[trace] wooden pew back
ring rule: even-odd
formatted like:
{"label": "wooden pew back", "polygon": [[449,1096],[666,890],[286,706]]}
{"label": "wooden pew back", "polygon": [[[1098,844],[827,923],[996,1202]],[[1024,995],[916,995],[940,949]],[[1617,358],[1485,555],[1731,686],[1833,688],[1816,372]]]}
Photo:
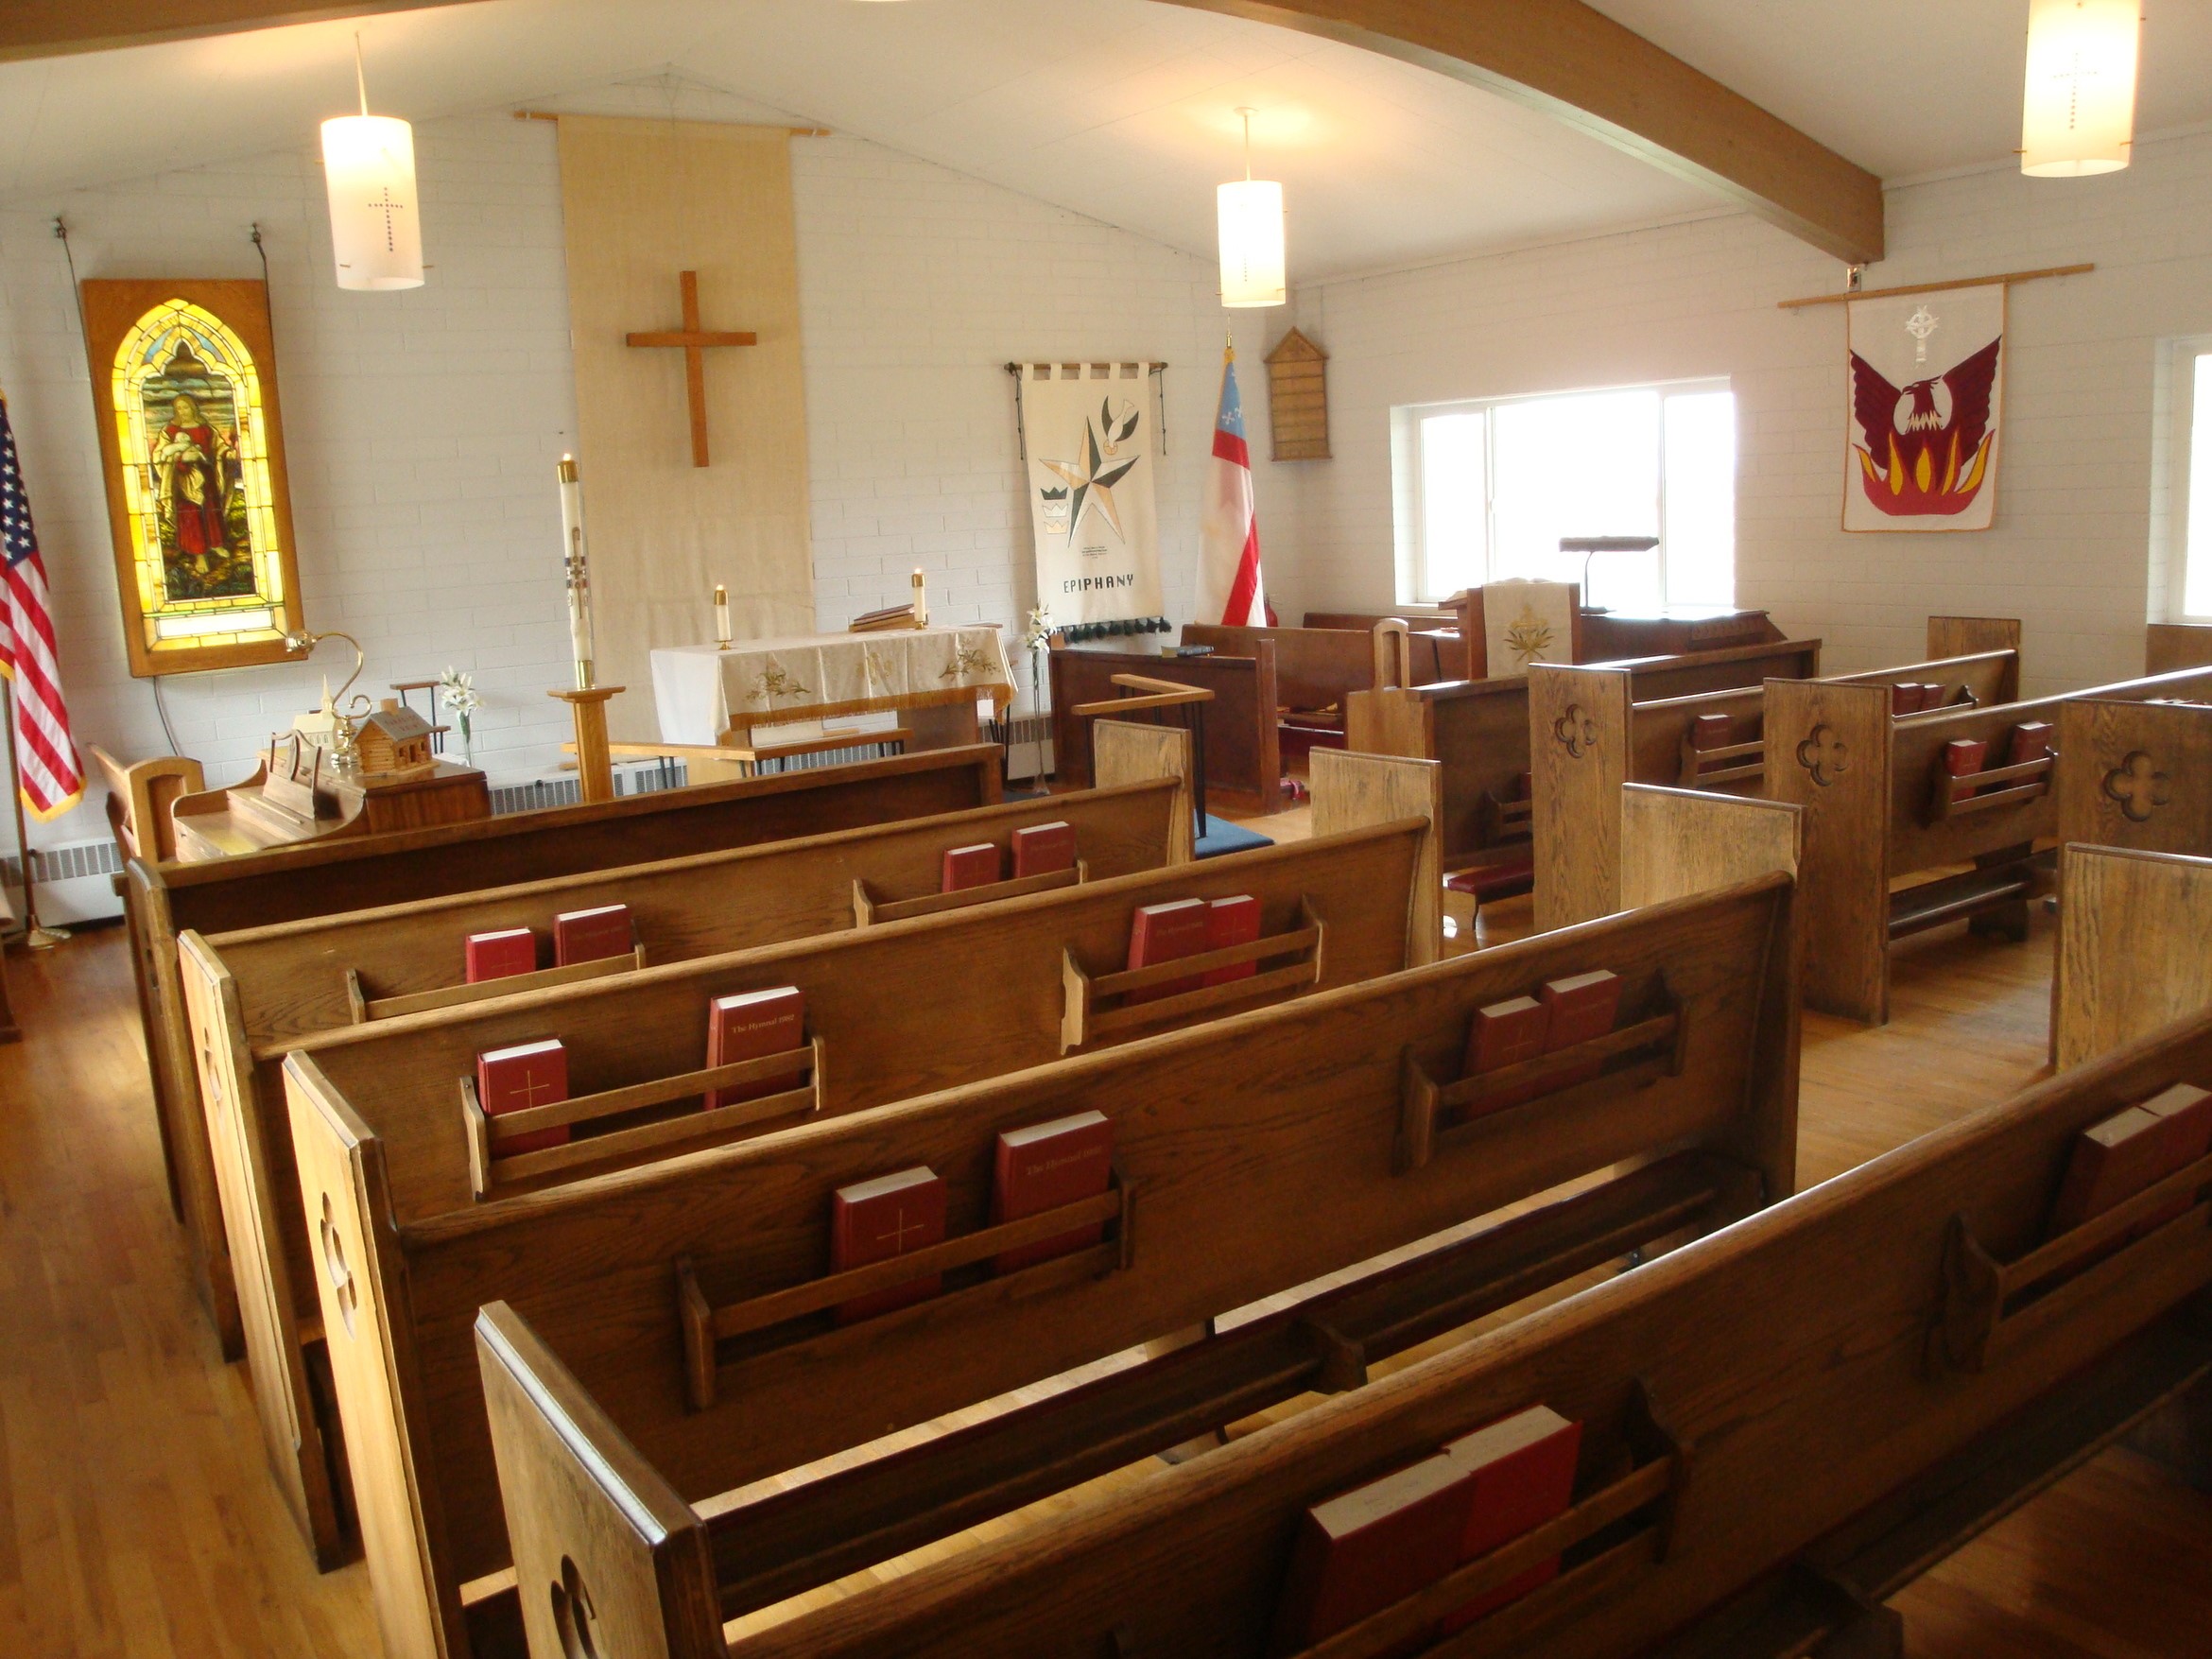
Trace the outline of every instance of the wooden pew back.
{"label": "wooden pew back", "polygon": [[[631,906],[645,959],[662,964],[853,928],[859,910],[938,891],[942,850],[984,839],[1006,845],[1016,827],[1061,819],[1074,826],[1087,875],[1100,879],[1189,861],[1188,734],[1114,723],[1098,735],[1102,756],[1132,779],[1108,789],[972,810],[213,936],[184,933],[178,956],[259,1418],[274,1475],[321,1561],[343,1559],[344,1541],[302,1342],[317,1322],[313,1236],[300,1207],[290,1130],[275,1060],[298,1040],[422,1008],[493,999],[634,964],[606,961],[474,986],[461,985],[461,940],[475,931],[527,925],[549,933],[555,913],[619,901]],[[993,903],[993,890],[974,890],[962,899]]]}
{"label": "wooden pew back", "polygon": [[2145,675],[2154,676],[2186,668],[2212,665],[2212,624],[2153,623],[2147,625]]}
{"label": "wooden pew back", "polygon": [[[1342,710],[1352,692],[1370,689],[1374,684],[1373,631],[1326,628],[1243,628],[1194,623],[1184,625],[1180,638],[1184,645],[1208,645],[1223,656],[1253,657],[1260,639],[1274,645],[1278,706],[1294,711]],[[1443,677],[1433,643],[1424,636],[1409,648],[1411,684],[1432,683]]]}
{"label": "wooden pew back", "polygon": [[[1693,1145],[1757,1170],[1770,1196],[1788,1191],[1794,1175],[1796,1046],[1789,881],[1778,877],[1143,1041],[1090,1057],[570,1187],[396,1226],[389,1150],[315,1053],[296,1052],[285,1065],[307,1208],[327,1218],[346,1278],[319,1275],[355,1478],[380,1491],[423,1490],[423,1530],[371,1543],[372,1578],[389,1551],[395,1583],[428,1559],[444,1616],[406,1629],[440,1628],[458,1652],[453,1585],[504,1564],[504,1538],[470,1329],[483,1302],[512,1302],[650,1460],[698,1497],[1099,1357],[1628,1159]],[[711,1408],[698,1411],[675,1289],[682,1257],[713,1305],[775,1292],[822,1273],[828,1193],[849,1181],[924,1162],[948,1180],[954,1231],[970,1232],[984,1218],[996,1132],[1088,1106],[1114,1116],[1123,1182],[1135,1195],[1128,1263],[1103,1276],[1011,1275],[907,1311],[752,1355],[719,1354]],[[1677,1059],[1567,1089],[1416,1143],[1412,1075],[1453,1076],[1471,1010],[1561,974],[1602,964],[1621,975],[1637,1015],[1664,997],[1679,1009]],[[821,1386],[830,1364],[871,1379],[866,1389]],[[431,1651],[429,1637],[394,1636],[393,1651]]]}
{"label": "wooden pew back", "polygon": [[107,814],[123,857],[167,861],[176,857],[176,834],[169,811],[180,797],[204,789],[204,776],[199,762],[188,757],[160,756],[127,765],[95,744],[90,751],[108,791]]}
{"label": "wooden pew back", "polygon": [[2212,1006],[2212,954],[2204,944],[2212,935],[2212,859],[2068,842],[2061,867],[2059,939],[2052,998],[2052,1060],[2059,1069],[2075,1067]]}
{"label": "wooden pew back", "polygon": [[123,884],[125,912],[146,994],[141,1011],[179,1212],[185,1224],[197,1285],[228,1357],[245,1349],[207,1122],[198,1086],[190,1023],[178,976],[177,938],[188,928],[208,934],[387,904],[988,804],[999,800],[1002,755],[996,745],[976,745],[833,768],[388,835],[354,838],[189,865],[130,860]]}
{"label": "wooden pew back", "polygon": [[1134,674],[1214,691],[1216,697],[1204,709],[1205,739],[1203,757],[1207,790],[1264,814],[1280,810],[1282,775],[1277,718],[1279,703],[1273,641],[1255,640],[1253,655],[1178,658],[1141,651],[1057,647],[1048,652],[1056,782],[1063,786],[1087,787],[1095,773],[1087,721],[1073,715],[1077,705],[1115,700],[1125,694],[1112,683],[1115,674]]}
{"label": "wooden pew back", "polygon": [[[2177,1080],[2212,1080],[2212,1015],[1992,1107],[1634,1271],[1193,1460],[1075,1501],[1044,1529],[1025,1526],[868,1585],[744,1639],[743,1658],[1069,1659],[1109,1650],[1228,1658],[1263,1650],[1298,1517],[1309,1506],[1424,1455],[1457,1435],[1538,1402],[1584,1426],[1577,1507],[1551,1547],[1590,1537],[1603,1520],[1624,1520],[1546,1585],[1425,1653],[1466,1659],[1520,1651],[1574,1659],[1640,1653],[1765,1581],[1775,1612],[1811,1574],[1766,1578],[1797,1558],[1858,1560],[1884,1576],[1841,1604],[1883,1598],[1956,1544],[2051,1468],[2039,1429],[2069,1447],[2124,1428],[2128,1411],[2202,1375],[2212,1359],[2212,1331],[2175,1307],[2212,1280],[2205,1202],[2021,1308],[1996,1299],[2024,1275],[1966,1264],[2016,1264],[2039,1243],[2060,1170],[2077,1132]],[[1371,1659],[1488,1582],[1510,1578],[1505,1552],[1315,1653]],[[1679,1650],[1750,1655],[1807,1651],[1840,1618],[1828,1609],[1805,1627],[1690,1631]],[[2052,1400],[2101,1409],[2089,1427],[2067,1409],[2013,1417]]]}

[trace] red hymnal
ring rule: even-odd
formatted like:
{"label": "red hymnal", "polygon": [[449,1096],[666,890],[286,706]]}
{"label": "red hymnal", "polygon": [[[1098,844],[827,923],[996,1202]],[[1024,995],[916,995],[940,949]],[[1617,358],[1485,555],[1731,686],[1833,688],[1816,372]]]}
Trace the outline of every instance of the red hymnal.
{"label": "red hymnal", "polygon": [[2048,722],[2032,721],[2020,723],[2013,729],[2008,751],[2007,764],[2017,765],[2042,759],[2051,754],[2051,725]]}
{"label": "red hymnal", "polygon": [[1015,879],[1072,869],[1076,858],[1076,838],[1073,825],[1062,820],[1016,829],[1011,835],[1012,873]]}
{"label": "red hymnal", "polygon": [[[837,1272],[872,1265],[942,1242],[945,1236],[946,1192],[944,1181],[926,1166],[917,1166],[836,1189],[832,1202],[832,1271]],[[839,1304],[836,1311],[839,1324],[873,1317],[935,1296],[942,1287],[942,1273],[933,1273]]]}
{"label": "red hymnal", "polygon": [[[1540,989],[1539,997],[1548,1011],[1547,1052],[1556,1051],[1610,1033],[1618,1011],[1621,984],[1618,976],[1604,969],[1546,982]],[[1598,1076],[1603,1063],[1592,1061],[1569,1069],[1553,1081],[1551,1087],[1564,1088]]]}
{"label": "red hymnal", "polygon": [[[786,1052],[804,1046],[804,996],[798,987],[783,987],[711,998],[706,1064],[709,1068]],[[706,1092],[706,1111],[790,1090],[796,1086],[793,1076],[727,1086]]]}
{"label": "red hymnal", "polygon": [[[1471,1019],[1461,1075],[1473,1075],[1498,1070],[1537,1057],[1546,1052],[1550,1015],[1548,1008],[1535,998],[1524,995],[1479,1008]],[[1536,1085],[1510,1089],[1469,1108],[1467,1115],[1482,1115],[1533,1098]]]}
{"label": "red hymnal", "polygon": [[[1259,939],[1262,916],[1260,904],[1253,895],[1236,895],[1212,901],[1208,907],[1206,950],[1213,951],[1251,942]],[[1202,975],[1202,984],[1215,985],[1256,976],[1257,961],[1246,961],[1208,970]]]}
{"label": "red hymnal", "polygon": [[531,929],[523,927],[470,934],[464,941],[465,980],[471,984],[536,971],[536,937]]}
{"label": "red hymnal", "polygon": [[561,966],[631,954],[635,947],[630,907],[620,903],[560,914],[555,917],[555,950],[557,965]]}
{"label": "red hymnal", "polygon": [[988,842],[948,849],[942,855],[941,890],[948,892],[994,884],[1001,879],[1001,854],[996,844]]}
{"label": "red hymnal", "polygon": [[[1960,738],[1947,741],[1941,752],[1941,763],[1946,774],[1953,778],[1964,778],[1978,773],[1985,769],[1988,746],[1985,740]],[[1970,789],[1964,792],[1970,796],[1976,791]]]}
{"label": "red hymnal", "polygon": [[1916,712],[1921,706],[1922,686],[1917,683],[1899,683],[1892,685],[1892,715]]}
{"label": "red hymnal", "polygon": [[[2050,1230],[2054,1236],[2080,1225],[2205,1155],[2212,1143],[2212,1095],[2192,1085],[2178,1084],[2148,1102],[2128,1109],[2082,1132],[2076,1138],[2051,1218]],[[2186,1198],[2145,1222],[2146,1227],[2159,1224],[2188,1207]]]}
{"label": "red hymnal", "polygon": [[[1195,898],[1139,907],[1132,916],[1127,967],[1134,969],[1203,953],[1207,947],[1210,909],[1207,900]],[[1196,988],[1201,982],[1197,976],[1127,993],[1125,1002],[1131,1004],[1164,998]]]}
{"label": "red hymnal", "polygon": [[[1581,1439],[1581,1425],[1537,1405],[1446,1444],[1443,1454],[1472,1478],[1470,1507],[1458,1559],[1462,1563],[1483,1556],[1564,1512],[1570,1504]],[[1556,1554],[1458,1610],[1444,1620],[1444,1631],[1454,1632],[1539,1587],[1556,1575],[1559,1563]]]}
{"label": "red hymnal", "polygon": [[1474,1476],[1455,1459],[1442,1453],[1308,1508],[1298,1526],[1283,1599],[1278,1604],[1272,1645],[1276,1653],[1295,1653],[1429,1586],[1459,1564]]}
{"label": "red hymnal", "polygon": [[[996,1145],[991,1218],[994,1223],[1016,1220],[1097,1196],[1108,1189],[1114,1143],[1114,1122],[1097,1111],[1089,1111],[998,1134]],[[998,1254],[994,1270],[1004,1272],[1098,1244],[1103,1236],[1103,1222],[1096,1222]]]}
{"label": "red hymnal", "polygon": [[1922,683],[1918,707],[1923,710],[1936,709],[1944,705],[1945,689],[1941,683]]}
{"label": "red hymnal", "polygon": [[1725,712],[1696,716],[1690,728],[1690,741],[1693,749],[1700,752],[1729,746],[1733,734],[1733,719]]}
{"label": "red hymnal", "polygon": [[[567,1100],[569,1095],[565,1048],[559,1039],[547,1039],[479,1053],[476,1065],[476,1084],[479,1105],[488,1117]],[[530,1151],[568,1142],[570,1130],[564,1125],[524,1134],[499,1144],[500,1155]]]}

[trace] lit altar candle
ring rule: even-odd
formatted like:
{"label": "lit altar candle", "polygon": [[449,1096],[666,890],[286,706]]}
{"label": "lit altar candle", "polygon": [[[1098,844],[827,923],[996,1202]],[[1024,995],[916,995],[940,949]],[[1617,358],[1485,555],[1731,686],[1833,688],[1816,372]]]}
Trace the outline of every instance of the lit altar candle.
{"label": "lit altar candle", "polygon": [[716,584],[713,591],[716,634],[718,645],[726,649],[732,641],[729,603],[726,589],[722,584]]}
{"label": "lit altar candle", "polygon": [[913,626],[918,629],[926,627],[928,619],[925,585],[925,573],[918,567],[913,570],[910,580],[913,592]]}
{"label": "lit altar candle", "polygon": [[564,553],[564,572],[578,689],[590,689],[595,685],[589,582],[579,474],[573,456],[564,455],[558,463]]}

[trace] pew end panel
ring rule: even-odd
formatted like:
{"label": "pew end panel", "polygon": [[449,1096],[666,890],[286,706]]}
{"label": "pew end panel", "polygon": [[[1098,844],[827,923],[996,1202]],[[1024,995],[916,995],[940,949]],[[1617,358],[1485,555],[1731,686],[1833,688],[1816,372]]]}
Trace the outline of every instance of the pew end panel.
{"label": "pew end panel", "polygon": [[1442,769],[1433,761],[1339,751],[1318,751],[1313,757],[1311,830],[1319,837],[1414,819],[1426,821],[1416,855],[1408,927],[1408,947],[1406,966],[1421,966],[1443,956],[1441,891],[1443,851]]}
{"label": "pew end panel", "polygon": [[196,1047],[198,1078],[221,1191],[222,1220],[231,1248],[252,1395],[268,1461],[286,1502],[324,1571],[348,1560],[351,1541],[342,1527],[342,1495],[333,1491],[334,1458],[307,1372],[301,1290],[294,1283],[296,1253],[285,1247],[290,1232],[304,1232],[298,1210],[277,1201],[286,1189],[298,1190],[288,1156],[281,1172],[270,1170],[259,1116],[259,1080],[244,1038],[235,979],[199,934],[188,929],[180,937],[180,976]]}
{"label": "pew end panel", "polygon": [[1764,764],[1770,799],[1802,807],[1799,907],[1806,942],[1805,1003],[1811,1008],[1880,1025],[1888,1019],[1889,819],[1892,718],[1888,686],[1770,680],[1765,688]]}
{"label": "pew end panel", "polygon": [[446,1553],[444,1504],[434,1482],[422,1478],[421,1456],[431,1443],[410,1287],[392,1220],[382,1145],[307,1056],[295,1054],[284,1063],[284,1079],[303,1200],[314,1220],[319,1270],[315,1275],[334,1387],[343,1423],[357,1525],[370,1568],[372,1599],[388,1653],[417,1659],[459,1659],[470,1652],[458,1585],[436,1571]]}
{"label": "pew end panel", "polygon": [[2088,697],[2065,700],[2057,714],[2058,748],[2065,762],[2058,769],[2057,833],[2062,842],[2185,855],[2212,855],[2212,708],[2200,703],[2169,703]]}
{"label": "pew end panel", "polygon": [[1165,865],[1182,865],[1194,861],[1195,808],[1192,793],[1192,739],[1189,731],[1176,727],[1101,718],[1090,722],[1094,788],[1106,789],[1155,778],[1173,778],[1177,785]]}
{"label": "pew end panel", "polygon": [[2053,987],[2052,1060],[2060,1069],[2072,1068],[2212,1006],[2212,858],[2068,843],[2062,858],[2059,937]]}
{"label": "pew end panel", "polygon": [[1536,927],[1547,930],[1614,912],[1621,907],[1622,828],[1619,794],[1628,780],[1631,674],[1623,668],[1539,665],[1530,665],[1529,677],[1529,752],[1530,758]]}
{"label": "pew end panel", "polygon": [[175,830],[170,812],[179,797],[205,791],[205,779],[199,761],[185,756],[158,756],[127,765],[96,744],[89,751],[108,790],[107,813],[123,858],[145,857],[153,861],[172,860],[177,856]]}
{"label": "pew end panel", "polygon": [[649,1659],[727,1659],[705,1524],[628,1442],[560,1361],[504,1301],[484,1306],[475,1325],[477,1355],[525,1627],[532,1654],[607,1654]]}
{"label": "pew end panel", "polygon": [[[1086,1497],[1048,1521],[938,1561],[747,1637],[743,1659],[992,1659],[1097,1654],[1119,1627],[1123,1651],[1227,1659],[1264,1650],[1298,1518],[1307,1507],[1425,1455],[1464,1431],[1540,1401],[1584,1426],[1578,1508],[1676,1454],[1685,1468],[1637,1530],[1565,1559],[1559,1577],[1454,1637],[1421,1650],[1432,1659],[1541,1651],[1548,1659],[1614,1659],[1630,1651],[1752,1659],[1804,1652],[2153,1408],[2212,1369],[2202,1291],[2212,1275],[2212,1229],[2136,1241],[2102,1296],[2077,1299],[2015,1329],[1983,1371],[1925,1368],[1947,1305],[1942,1262],[1961,1223],[2004,1265],[2034,1250],[2069,1142],[2083,1128],[2180,1079],[2212,1074],[2212,1016],[2203,1016],[1965,1119],[1656,1262],[1140,1482]],[[1776,1589],[1796,1596],[1806,1573],[1829,1578],[1808,1622],[1774,1627],[1746,1621]],[[1380,1616],[1315,1653],[1375,1656],[1398,1628]],[[1635,1434],[1639,1400],[1665,1435]],[[1562,1538],[1528,1536],[1524,1547],[1547,1555]]]}

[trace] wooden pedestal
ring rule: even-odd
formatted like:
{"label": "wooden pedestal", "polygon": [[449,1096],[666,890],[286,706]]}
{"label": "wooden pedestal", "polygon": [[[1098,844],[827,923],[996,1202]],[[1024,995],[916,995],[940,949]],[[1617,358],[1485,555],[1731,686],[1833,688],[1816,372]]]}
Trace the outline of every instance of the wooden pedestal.
{"label": "wooden pedestal", "polygon": [[581,689],[551,689],[547,695],[570,704],[574,720],[581,802],[587,804],[612,801],[614,797],[605,705],[608,700],[626,689],[620,685]]}

